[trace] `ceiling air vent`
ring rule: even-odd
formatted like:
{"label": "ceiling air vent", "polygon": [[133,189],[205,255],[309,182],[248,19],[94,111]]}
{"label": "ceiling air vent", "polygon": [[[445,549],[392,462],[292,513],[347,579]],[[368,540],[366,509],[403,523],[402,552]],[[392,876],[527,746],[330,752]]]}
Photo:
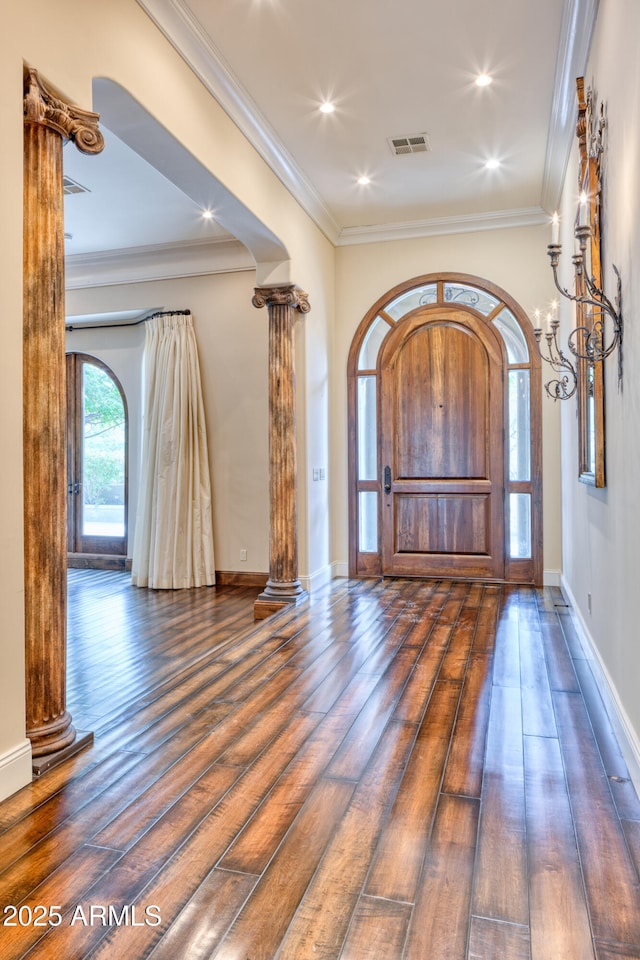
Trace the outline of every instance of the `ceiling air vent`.
{"label": "ceiling air vent", "polygon": [[73,180],[67,176],[63,176],[64,195],[78,194],[92,191]]}
{"label": "ceiling air vent", "polygon": [[427,133],[422,133],[413,135],[388,138],[388,142],[392,151],[396,156],[419,153],[429,153],[431,149]]}

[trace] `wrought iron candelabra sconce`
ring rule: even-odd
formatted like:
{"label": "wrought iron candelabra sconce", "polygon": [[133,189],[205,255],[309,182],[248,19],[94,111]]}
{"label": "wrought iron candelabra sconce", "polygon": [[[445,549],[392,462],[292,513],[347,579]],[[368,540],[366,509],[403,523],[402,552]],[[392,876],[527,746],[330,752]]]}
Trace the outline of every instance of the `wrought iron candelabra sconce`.
{"label": "wrought iron candelabra sconce", "polygon": [[[621,310],[621,279],[617,267],[612,265],[618,282],[615,303],[610,300],[588,269],[589,256],[587,248],[592,236],[591,225],[582,223],[576,227],[577,250],[572,258],[576,281],[576,290],[585,292],[572,294],[559,283],[557,272],[562,248],[556,238],[547,247],[556,288],[563,297],[579,305],[585,322],[575,327],[569,335],[567,343],[569,351],[575,360],[592,364],[602,362],[617,349],[622,347],[623,321]],[[564,353],[558,342],[559,320],[555,316],[549,319],[548,330],[543,333],[542,327],[535,327],[534,332],[542,359],[549,363],[554,371],[558,374],[558,378],[545,384],[546,392],[554,399],[569,399],[577,391],[578,377],[575,363]],[[618,380],[622,378],[622,354],[620,349],[618,356]],[[607,318],[611,321],[611,335],[608,342]],[[541,344],[543,336],[546,343],[546,355]],[[554,216],[554,230],[557,221]]]}
{"label": "wrought iron candelabra sconce", "polygon": [[559,321],[555,314],[549,318],[546,333],[537,325],[534,332],[542,358],[551,365],[557,376],[544,386],[547,392],[553,399],[568,399],[574,395],[585,378],[585,370],[591,370],[618,349],[618,381],[622,379],[622,348],[623,322],[621,310],[621,280],[618,268],[612,266],[618,283],[614,302],[607,296],[603,288],[601,257],[601,231],[603,196],[602,184],[605,148],[606,117],[604,103],[596,111],[592,89],[584,90],[584,78],[577,78],[578,117],[576,128],[580,159],[578,180],[581,194],[575,231],[575,251],[572,257],[575,277],[575,293],[570,293],[558,280],[558,268],[562,248],[559,242],[559,220],[556,212],[552,221],[552,239],[547,248],[556,288],[562,297],[575,303],[577,320],[567,340],[570,356],[564,353],[558,342]]}

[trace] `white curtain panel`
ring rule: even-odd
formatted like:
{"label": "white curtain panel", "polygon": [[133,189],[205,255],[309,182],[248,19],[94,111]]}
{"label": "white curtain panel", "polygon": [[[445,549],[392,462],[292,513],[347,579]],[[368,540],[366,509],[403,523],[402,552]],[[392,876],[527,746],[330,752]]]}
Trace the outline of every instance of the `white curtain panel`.
{"label": "white curtain panel", "polygon": [[142,464],[132,563],[132,583],[137,586],[159,589],[177,589],[213,585],[215,581],[211,490],[204,411],[195,332],[192,315],[169,314],[147,320],[144,360],[145,395]]}

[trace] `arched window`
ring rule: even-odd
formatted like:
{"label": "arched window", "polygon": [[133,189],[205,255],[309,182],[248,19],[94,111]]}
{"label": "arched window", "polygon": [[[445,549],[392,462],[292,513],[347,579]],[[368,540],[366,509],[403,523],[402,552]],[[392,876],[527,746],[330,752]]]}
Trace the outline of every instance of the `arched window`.
{"label": "arched window", "polygon": [[94,357],[79,353],[68,353],[67,358],[67,406],[68,520],[69,554],[119,555],[124,558],[127,552],[127,461],[127,408],[125,396],[119,381],[107,365]]}
{"label": "arched window", "polygon": [[[365,316],[354,337],[349,357],[350,576],[369,576],[400,573],[434,575],[489,576],[516,582],[542,582],[540,361],[529,320],[518,304],[497,286],[479,278],[456,274],[428,275],[399,285],[380,299]],[[471,336],[477,341],[479,371],[492,350],[498,359],[486,390],[492,394],[482,421],[486,436],[475,438],[479,452],[474,458],[474,468],[457,467],[462,476],[432,459],[422,458],[423,470],[406,470],[407,457],[398,455],[398,446],[462,445],[460,418],[466,415],[477,435],[473,391],[485,388],[469,384],[463,357]],[[483,553],[495,553],[483,526],[501,531],[502,561],[482,566]],[[501,466],[494,474],[492,486],[483,475],[484,448],[498,450]],[[404,338],[413,354],[424,349],[430,356],[401,361]],[[409,385],[398,379],[409,371],[416,382]],[[440,418],[429,415],[430,406],[445,409]],[[457,344],[462,344],[460,357],[453,357]],[[439,352],[448,350],[446,363]],[[467,390],[472,394],[458,403]],[[415,333],[427,331],[420,340]]]}

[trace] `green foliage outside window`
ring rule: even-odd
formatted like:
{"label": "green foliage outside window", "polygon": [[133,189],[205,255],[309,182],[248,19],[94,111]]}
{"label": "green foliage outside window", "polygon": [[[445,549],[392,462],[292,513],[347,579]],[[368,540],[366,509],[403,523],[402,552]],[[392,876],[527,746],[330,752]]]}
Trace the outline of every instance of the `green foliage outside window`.
{"label": "green foliage outside window", "polygon": [[125,459],[125,413],[120,393],[113,381],[102,369],[87,362],[84,366],[83,399],[84,443],[84,467],[83,472],[84,500],[85,504],[124,504]]}

